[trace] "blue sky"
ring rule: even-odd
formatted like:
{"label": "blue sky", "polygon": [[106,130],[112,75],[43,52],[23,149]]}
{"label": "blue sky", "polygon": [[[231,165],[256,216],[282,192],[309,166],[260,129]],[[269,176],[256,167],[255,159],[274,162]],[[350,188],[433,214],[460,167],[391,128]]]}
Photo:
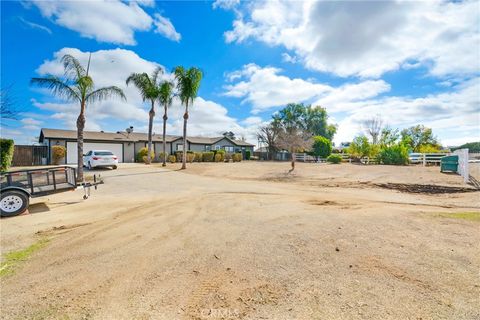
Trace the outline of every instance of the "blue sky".
{"label": "blue sky", "polygon": [[[271,114],[290,102],[303,102],[326,107],[331,121],[339,126],[334,142],[348,141],[361,132],[363,120],[379,114],[385,124],[399,128],[420,124],[428,125],[446,146],[480,140],[480,34],[480,7],[476,1],[445,2],[312,2],[272,1],[240,2],[236,0],[183,2],[123,1],[72,1],[1,1],[1,74],[2,88],[9,87],[21,112],[19,121],[2,121],[2,136],[11,137],[18,143],[32,143],[42,127],[74,129],[79,106],[53,97],[46,91],[29,86],[29,78],[49,74],[63,75],[59,58],[69,52],[85,63],[92,52],[91,74],[97,86],[118,85],[126,90],[127,102],[112,100],[87,107],[87,130],[117,131],[133,125],[137,132],[146,132],[148,106],[143,104],[135,88],[125,87],[125,78],[132,72],[150,72],[159,64],[169,71],[176,65],[197,66],[203,70],[204,78],[189,121],[189,133],[193,135],[217,135],[228,130],[255,143],[255,133],[259,125],[269,120]],[[169,134],[181,133],[182,109],[178,102],[173,102],[168,127]],[[154,131],[161,131],[161,116],[157,116]]]}

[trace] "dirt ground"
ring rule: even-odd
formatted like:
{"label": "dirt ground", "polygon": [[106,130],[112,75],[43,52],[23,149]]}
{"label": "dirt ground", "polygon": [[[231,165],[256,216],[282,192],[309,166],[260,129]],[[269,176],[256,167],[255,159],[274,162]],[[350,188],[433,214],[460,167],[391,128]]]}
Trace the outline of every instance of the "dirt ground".
{"label": "dirt ground", "polygon": [[[435,319],[480,319],[480,196],[457,175],[440,173],[438,167],[410,166],[406,167],[314,164],[298,164],[294,174],[287,174],[289,163],[243,162],[223,164],[205,163],[191,164],[187,170],[178,172],[179,165],[169,165],[166,170],[157,165],[122,164],[118,170],[94,170],[104,177],[105,183],[84,202],[80,190],[33,200],[29,214],[0,220],[2,253],[23,248],[42,239],[50,239],[48,244],[16,267],[15,273],[1,278],[1,319]],[[466,214],[476,219],[459,219]]]}

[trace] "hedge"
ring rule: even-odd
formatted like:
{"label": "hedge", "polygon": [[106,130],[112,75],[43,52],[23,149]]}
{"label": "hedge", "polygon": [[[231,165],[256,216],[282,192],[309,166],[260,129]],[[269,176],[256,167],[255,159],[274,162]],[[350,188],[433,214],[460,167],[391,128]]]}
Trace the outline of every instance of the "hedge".
{"label": "hedge", "polygon": [[214,152],[204,152],[202,156],[203,161],[206,162],[212,162],[214,159]]}
{"label": "hedge", "polygon": [[250,150],[246,150],[245,155],[246,160],[250,160],[251,156],[251,154]]}
{"label": "hedge", "polygon": [[202,157],[203,157],[201,152],[195,152],[194,155],[194,162],[202,162]]}
{"label": "hedge", "polygon": [[194,161],[195,155],[193,152],[188,152],[187,150],[187,157],[186,161],[189,163],[192,163]]}
{"label": "hedge", "polygon": [[176,161],[176,156],[174,155],[169,155],[167,159],[168,159],[168,162],[173,163],[177,162]]}
{"label": "hedge", "polygon": [[337,164],[341,163],[342,159],[342,157],[340,155],[336,154],[332,154],[327,157],[326,161],[333,164]]}
{"label": "hedge", "polygon": [[8,170],[11,165],[13,157],[14,149],[14,141],[10,139],[0,139],[0,163],[1,161],[0,170],[1,172]]}
{"label": "hedge", "polygon": [[51,147],[52,151],[52,158],[54,166],[59,164],[61,159],[65,158],[66,154],[66,148],[63,146],[57,145],[55,145]]}

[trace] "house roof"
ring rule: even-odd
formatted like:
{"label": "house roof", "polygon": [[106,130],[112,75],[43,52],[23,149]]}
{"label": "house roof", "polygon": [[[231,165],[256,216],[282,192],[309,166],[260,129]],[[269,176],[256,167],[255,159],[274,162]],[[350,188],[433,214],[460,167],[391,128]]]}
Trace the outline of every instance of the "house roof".
{"label": "house roof", "polygon": [[[107,141],[133,142],[142,141],[148,141],[148,133],[138,133],[134,132],[129,134],[125,132],[115,132],[93,131],[84,131],[84,139],[88,140]],[[40,133],[39,142],[43,142],[46,139],[77,139],[77,131],[73,130],[52,129],[46,128],[42,128]],[[222,136],[223,137],[187,137],[187,139],[190,143],[199,144],[212,144],[225,138],[231,141],[238,146],[254,146],[244,141],[230,139]],[[166,135],[166,142],[172,142],[182,138],[182,136]],[[162,142],[162,134],[153,134],[152,141],[157,142]]]}

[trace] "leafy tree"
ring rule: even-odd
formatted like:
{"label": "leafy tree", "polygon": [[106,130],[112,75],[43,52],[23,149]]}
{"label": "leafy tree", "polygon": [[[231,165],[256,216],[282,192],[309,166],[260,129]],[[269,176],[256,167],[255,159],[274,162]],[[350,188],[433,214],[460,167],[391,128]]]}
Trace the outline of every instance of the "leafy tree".
{"label": "leafy tree", "polygon": [[155,115],[155,102],[160,96],[160,88],[158,82],[159,75],[163,73],[163,70],[159,67],[154,70],[151,77],[146,73],[132,73],[126,80],[126,84],[129,85],[132,81],[139,91],[142,97],[143,101],[150,100],[151,106],[149,113],[148,142],[147,164],[150,164],[152,159],[151,157],[152,143],[153,120]]}
{"label": "leafy tree", "polygon": [[328,117],[326,109],[319,106],[312,107],[311,105],[305,105],[302,103],[291,103],[279,111],[272,119],[300,128],[306,132],[310,132],[312,136],[323,136],[330,140],[331,140],[336,132],[336,126],[327,124]]}
{"label": "leafy tree", "polygon": [[[177,84],[178,94],[181,101],[182,105],[185,105],[184,121],[183,132],[183,151],[186,151],[187,122],[189,117],[188,109],[189,105],[193,104],[194,100],[197,96],[200,85],[203,75],[200,69],[194,67],[186,69],[182,66],[177,66],[174,70],[175,80],[176,78]],[[183,152],[182,163],[182,169],[186,169],[186,152]]]}
{"label": "leafy tree", "polygon": [[95,89],[94,83],[93,79],[89,76],[90,57],[86,70],[75,57],[68,54],[63,56],[61,60],[65,71],[64,77],[60,78],[53,75],[48,75],[44,78],[32,78],[30,84],[42,87],[49,89],[53,95],[68,101],[78,102],[80,106],[80,113],[77,119],[77,156],[78,162],[77,181],[83,181],[83,133],[86,121],[86,109],[88,105],[97,102],[102,101],[115,96],[127,100],[122,90],[116,86],[112,86]]}
{"label": "leafy tree", "polygon": [[318,157],[325,158],[329,156],[331,154],[332,150],[332,144],[330,140],[322,136],[317,136],[313,137],[313,150],[314,154]]}
{"label": "leafy tree", "polygon": [[367,137],[363,135],[362,135],[354,138],[354,139],[348,148],[348,153],[349,153],[354,157],[358,159],[360,159],[364,157],[373,157],[377,155],[378,151],[378,146],[371,144],[370,143]]}
{"label": "leafy tree", "polygon": [[380,135],[379,143],[381,147],[389,147],[395,145],[398,141],[400,137],[400,134],[398,129],[393,129],[387,126],[388,127],[383,128]]}
{"label": "leafy tree", "polygon": [[401,137],[402,143],[409,147],[409,148],[415,152],[419,152],[421,146],[429,145],[434,146],[439,146],[438,142],[435,136],[433,136],[432,129],[426,127],[422,125],[416,125],[401,131]]}
{"label": "leafy tree", "polygon": [[[163,125],[163,132],[162,136],[163,146],[163,154],[166,155],[166,124],[168,119],[167,112],[168,108],[171,107],[172,102],[173,98],[173,93],[174,83],[167,81],[165,81],[160,84],[160,89],[159,100],[160,104],[164,106]],[[162,166],[166,166],[166,157],[164,156],[162,160]]]}

